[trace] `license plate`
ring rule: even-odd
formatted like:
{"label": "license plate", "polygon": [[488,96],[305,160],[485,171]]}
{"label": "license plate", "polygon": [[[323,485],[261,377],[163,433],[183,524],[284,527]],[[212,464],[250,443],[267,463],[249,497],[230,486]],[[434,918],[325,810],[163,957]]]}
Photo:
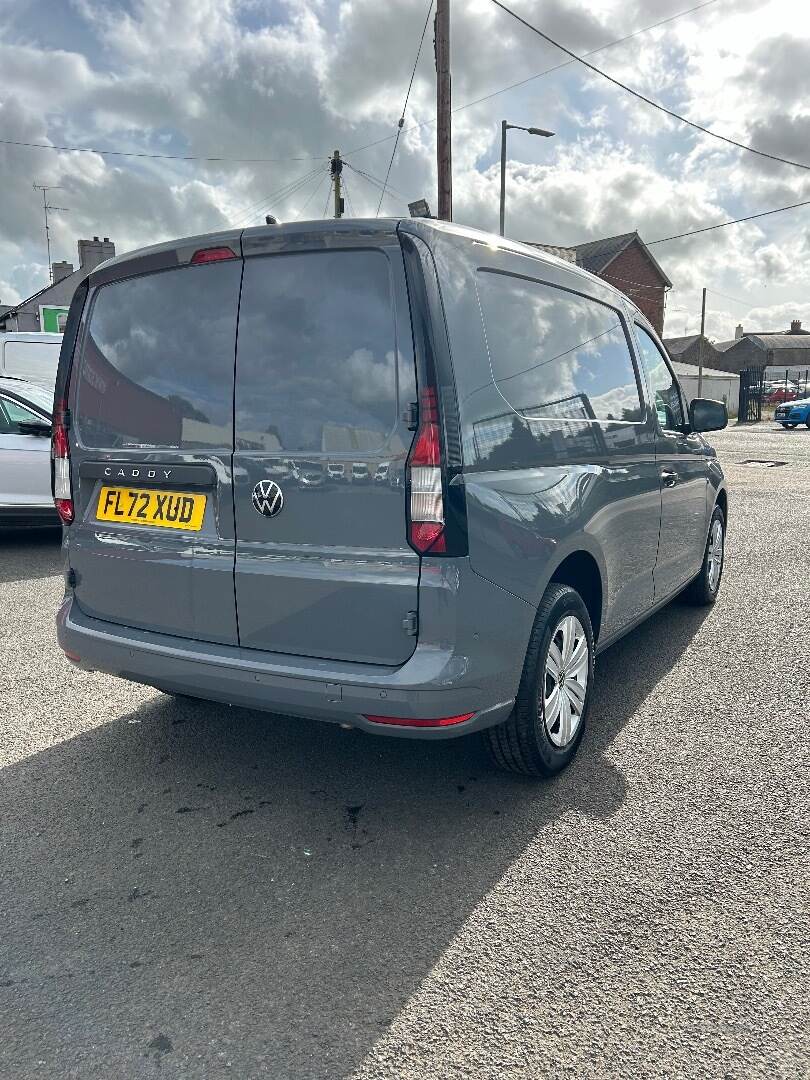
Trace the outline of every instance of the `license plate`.
{"label": "license plate", "polygon": [[201,494],[137,488],[113,487],[103,486],[100,491],[97,505],[96,516],[99,520],[130,524],[182,529],[188,531],[199,531],[202,525],[207,495]]}

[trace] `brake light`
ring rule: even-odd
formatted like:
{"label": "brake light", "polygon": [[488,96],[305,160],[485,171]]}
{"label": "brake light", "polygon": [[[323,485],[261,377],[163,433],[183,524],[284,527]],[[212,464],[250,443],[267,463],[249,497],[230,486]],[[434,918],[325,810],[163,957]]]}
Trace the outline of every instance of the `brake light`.
{"label": "brake light", "polygon": [[365,715],[365,719],[373,723],[407,727],[446,727],[465,722],[473,716],[475,712],[469,712],[464,714],[446,717],[427,719],[383,716],[379,715]]}
{"label": "brake light", "polygon": [[55,506],[61,520],[66,525],[71,524],[74,518],[74,511],[72,495],[72,485],[70,471],[70,452],[68,434],[68,412],[65,401],[61,401],[56,404],[53,419],[51,450],[52,466],[52,489]]}
{"label": "brake light", "polygon": [[429,386],[421,389],[419,403],[419,427],[408,461],[408,476],[410,491],[410,509],[409,540],[412,547],[421,554],[446,552],[445,524],[441,460],[441,445],[437,399],[435,387]]}
{"label": "brake light", "polygon": [[195,252],[190,261],[192,265],[196,265],[237,258],[237,256],[229,246],[221,246],[203,249],[200,249]]}

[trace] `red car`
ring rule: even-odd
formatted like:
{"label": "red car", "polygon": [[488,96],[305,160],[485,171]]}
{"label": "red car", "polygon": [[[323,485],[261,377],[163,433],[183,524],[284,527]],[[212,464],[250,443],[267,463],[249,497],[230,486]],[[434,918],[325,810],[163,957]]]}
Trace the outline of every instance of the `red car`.
{"label": "red car", "polygon": [[766,399],[769,404],[777,404],[794,400],[799,396],[798,390],[790,389],[786,389],[783,387],[779,387],[769,394]]}

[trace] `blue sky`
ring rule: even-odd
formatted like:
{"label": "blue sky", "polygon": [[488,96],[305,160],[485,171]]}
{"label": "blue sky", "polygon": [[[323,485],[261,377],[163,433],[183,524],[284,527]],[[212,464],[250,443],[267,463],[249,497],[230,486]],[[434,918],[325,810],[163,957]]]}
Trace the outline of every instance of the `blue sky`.
{"label": "blue sky", "polygon": [[[135,0],[117,5],[96,0],[35,0],[27,5],[0,0],[0,138],[153,152],[281,159],[261,165],[148,161],[0,146],[0,301],[12,302],[42,286],[46,276],[41,204],[32,182],[59,184],[51,200],[71,211],[53,215],[53,256],[75,261],[78,236],[110,235],[121,251],[176,235],[262,221],[262,215],[320,217],[328,190],[326,158],[338,146],[353,164],[378,178],[386,173],[393,135],[428,4],[422,0],[289,1]],[[759,160],[677,124],[574,64],[454,114],[454,217],[467,225],[497,228],[499,121],[552,128],[554,140],[510,133],[507,232],[513,238],[568,244],[636,229],[648,240],[810,197],[810,172]],[[789,0],[716,0],[704,8],[595,54],[593,61],[618,78],[712,129],[798,160],[809,158],[810,17]],[[806,263],[810,245],[810,208],[654,248],[675,287],[669,298],[666,331],[671,334],[696,331],[701,287],[709,286],[709,334],[722,340],[740,320],[750,328],[780,328],[796,316],[810,324]],[[456,107],[558,64],[566,58],[485,0],[454,0],[452,32],[453,97]],[[516,9],[578,53],[601,46],[690,8],[689,0],[512,0]],[[383,211],[402,214],[409,199],[425,196],[435,205],[435,114],[432,34],[429,29]],[[360,174],[347,170],[350,210],[374,214],[380,192]],[[284,186],[300,178],[301,187],[285,195]]]}

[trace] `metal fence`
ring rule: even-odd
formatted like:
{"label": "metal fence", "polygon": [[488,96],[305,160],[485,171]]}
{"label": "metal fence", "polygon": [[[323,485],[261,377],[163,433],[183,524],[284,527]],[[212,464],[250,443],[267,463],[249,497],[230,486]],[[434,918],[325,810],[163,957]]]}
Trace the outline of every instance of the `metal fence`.
{"label": "metal fence", "polygon": [[757,422],[763,418],[763,413],[770,415],[770,411],[786,401],[810,397],[810,368],[776,368],[768,366],[747,368],[740,372],[740,397],[738,423]]}

